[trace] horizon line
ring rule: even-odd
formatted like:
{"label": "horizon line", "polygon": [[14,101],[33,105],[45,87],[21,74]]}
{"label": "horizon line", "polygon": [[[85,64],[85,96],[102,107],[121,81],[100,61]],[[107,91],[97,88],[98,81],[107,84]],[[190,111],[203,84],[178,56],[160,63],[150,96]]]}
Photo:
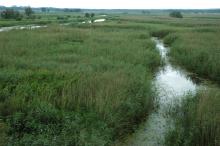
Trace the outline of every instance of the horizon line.
{"label": "horizon line", "polygon": [[8,6],[2,5],[0,5],[0,7],[9,7],[7,8],[14,7],[24,7],[39,8],[49,8],[64,9],[82,9],[97,10],[207,10],[216,9],[220,9],[220,6],[219,8],[215,7],[217,8],[83,8],[77,7],[79,8],[75,7],[76,8],[72,7],[58,7],[48,6],[44,6],[36,7],[28,5],[19,5],[21,6],[15,5]]}

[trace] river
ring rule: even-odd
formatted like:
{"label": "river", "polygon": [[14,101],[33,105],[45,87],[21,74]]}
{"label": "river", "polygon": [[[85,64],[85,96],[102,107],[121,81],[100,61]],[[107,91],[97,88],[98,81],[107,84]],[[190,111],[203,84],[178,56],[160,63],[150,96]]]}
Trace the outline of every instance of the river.
{"label": "river", "polygon": [[[8,31],[13,30],[19,30],[28,29],[30,30],[35,29],[49,27],[46,25],[38,25],[32,24],[30,25],[20,25],[14,26],[4,27],[0,27],[0,32]],[[95,19],[94,22],[95,23],[103,22],[107,20],[105,19]],[[61,26],[65,26],[73,24],[70,22],[68,23],[64,23],[60,24]],[[85,22],[80,22],[80,24],[87,23],[91,23],[91,21],[86,22],[84,21]]]}
{"label": "river", "polygon": [[171,128],[173,128],[173,122],[171,118],[167,115],[168,111],[171,107],[181,103],[181,99],[188,93],[195,94],[198,87],[200,86],[193,82],[188,75],[188,73],[179,67],[172,65],[170,62],[167,54],[170,48],[165,47],[162,41],[155,38],[151,39],[156,43],[156,47],[159,51],[161,56],[165,63],[165,65],[159,69],[155,76],[153,83],[155,87],[157,94],[157,99],[154,104],[158,106],[148,117],[145,122],[141,124],[139,128],[130,136],[119,145],[134,146],[163,146],[164,144],[166,132]]}
{"label": "river", "polygon": [[0,32],[13,30],[17,30],[30,29],[30,30],[35,29],[48,27],[45,25],[36,25],[32,24],[34,25],[29,25],[17,26],[3,27],[0,28]]}

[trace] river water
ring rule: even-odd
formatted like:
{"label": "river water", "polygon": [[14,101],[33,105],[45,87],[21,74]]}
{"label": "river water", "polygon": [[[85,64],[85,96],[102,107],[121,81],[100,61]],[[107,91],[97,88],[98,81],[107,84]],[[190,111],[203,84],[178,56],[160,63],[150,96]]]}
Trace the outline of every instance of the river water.
{"label": "river water", "polygon": [[45,25],[24,25],[22,26],[17,26],[3,27],[0,28],[0,32],[13,30],[17,30],[20,29],[18,30],[27,29],[31,29],[29,30],[35,29],[48,27]]}
{"label": "river water", "polygon": [[186,72],[180,68],[175,66],[170,63],[167,54],[170,48],[165,47],[162,41],[161,41],[156,38],[151,39],[156,43],[156,47],[159,51],[161,56],[165,63],[165,65],[156,73],[154,81],[153,81],[158,95],[155,104],[157,107],[148,117],[145,123],[141,124],[139,128],[120,145],[135,146],[163,146],[164,144],[166,132],[173,127],[173,123],[171,117],[167,116],[167,112],[173,105],[180,104],[182,99],[187,93],[195,94],[198,87],[189,77],[187,72]]}
{"label": "river water", "polygon": [[[8,31],[13,30],[20,30],[27,29],[31,30],[33,29],[44,28],[48,26],[46,25],[37,25],[34,24],[30,25],[23,25],[19,26],[21,25],[16,26],[4,27],[0,27],[0,32]],[[105,19],[95,19],[94,22],[95,23],[103,22],[107,20]],[[73,24],[70,22],[68,23],[59,24],[62,26],[62,25],[65,26]],[[91,23],[91,21],[86,22],[84,21],[80,23],[83,23],[81,24],[86,23]]]}

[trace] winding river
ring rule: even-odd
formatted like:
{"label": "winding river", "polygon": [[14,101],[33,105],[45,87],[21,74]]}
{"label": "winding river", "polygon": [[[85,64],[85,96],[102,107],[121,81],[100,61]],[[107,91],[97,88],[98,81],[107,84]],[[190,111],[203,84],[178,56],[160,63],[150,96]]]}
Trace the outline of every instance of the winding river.
{"label": "winding river", "polygon": [[151,39],[156,43],[156,47],[159,51],[161,56],[165,63],[165,65],[156,73],[154,81],[153,81],[158,95],[155,104],[157,107],[148,117],[145,123],[141,124],[139,128],[120,145],[133,146],[163,146],[164,144],[166,132],[173,127],[172,119],[167,116],[168,111],[173,105],[180,104],[182,98],[188,93],[195,94],[196,90],[199,86],[195,83],[189,77],[187,72],[182,69],[171,64],[167,55],[169,48],[165,47],[162,41],[161,41],[156,38]]}

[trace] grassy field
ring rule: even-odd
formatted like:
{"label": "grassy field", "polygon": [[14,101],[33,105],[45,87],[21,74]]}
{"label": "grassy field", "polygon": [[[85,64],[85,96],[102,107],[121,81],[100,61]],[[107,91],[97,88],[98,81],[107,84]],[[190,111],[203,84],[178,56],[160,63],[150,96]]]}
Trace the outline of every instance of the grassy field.
{"label": "grassy field", "polygon": [[156,50],[148,31],[143,28],[139,28],[138,24],[130,24],[130,27],[112,22],[108,24],[88,24],[76,26],[64,26],[52,25],[47,28],[35,30],[16,30],[0,33],[0,97],[0,129],[2,138],[0,142],[3,145],[80,145],[108,145],[126,133],[131,132],[140,121],[152,107],[152,102],[154,98],[151,82],[154,70],[160,65],[160,58],[159,54]]}

